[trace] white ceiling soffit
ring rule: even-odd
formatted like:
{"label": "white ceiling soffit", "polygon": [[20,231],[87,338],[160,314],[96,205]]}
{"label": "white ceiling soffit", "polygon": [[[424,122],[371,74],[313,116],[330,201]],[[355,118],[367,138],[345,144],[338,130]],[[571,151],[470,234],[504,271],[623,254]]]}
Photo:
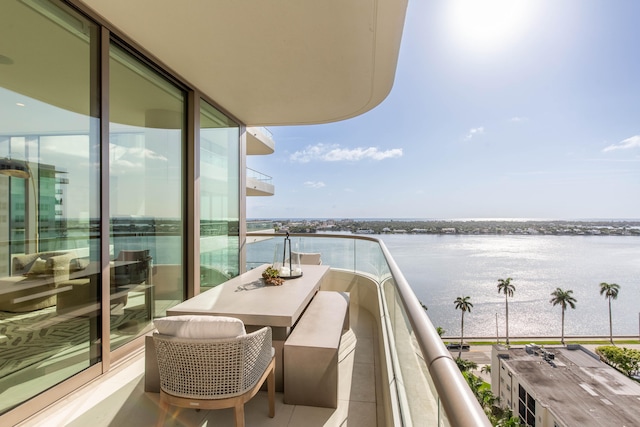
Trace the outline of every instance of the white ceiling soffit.
{"label": "white ceiling soffit", "polygon": [[354,117],[374,108],[388,95],[393,83],[404,22],[407,0],[83,0],[92,9],[103,17],[121,32],[206,94],[222,107],[248,125],[288,125],[325,123]]}

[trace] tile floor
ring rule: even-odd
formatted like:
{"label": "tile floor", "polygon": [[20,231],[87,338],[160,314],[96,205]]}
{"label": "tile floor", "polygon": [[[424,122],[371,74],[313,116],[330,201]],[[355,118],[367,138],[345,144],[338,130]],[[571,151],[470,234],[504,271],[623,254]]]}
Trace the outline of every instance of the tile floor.
{"label": "tile floor", "polygon": [[[141,349],[137,354],[103,377],[87,385],[21,424],[22,427],[42,426],[99,427],[107,426],[118,427],[137,426],[234,426],[233,410],[201,411],[172,407],[166,418],[162,420],[159,409],[159,394],[144,392],[144,355]],[[381,380],[377,369],[378,359],[374,350],[377,346],[374,320],[370,313],[356,305],[351,305],[351,329],[342,335],[339,360],[339,403],[336,409],[283,404],[283,394],[277,392],[275,418],[269,418],[266,392],[261,392],[245,405],[246,426],[302,426],[306,427],[323,426],[359,426],[368,427],[377,426],[376,383]]]}

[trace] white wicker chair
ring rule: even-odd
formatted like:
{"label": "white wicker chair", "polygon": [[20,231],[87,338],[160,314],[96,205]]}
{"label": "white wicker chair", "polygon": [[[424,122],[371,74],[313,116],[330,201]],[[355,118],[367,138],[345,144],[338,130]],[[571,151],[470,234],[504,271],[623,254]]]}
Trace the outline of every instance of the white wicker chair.
{"label": "white wicker chair", "polygon": [[256,394],[263,383],[267,380],[269,407],[269,417],[275,417],[275,358],[272,346],[272,328],[265,327],[257,331],[234,338],[214,339],[203,339],[181,338],[155,333],[153,336],[157,354],[161,390],[160,399],[164,416],[168,410],[168,405],[199,409],[217,409],[234,407],[235,412],[235,426],[244,426],[244,404]]}

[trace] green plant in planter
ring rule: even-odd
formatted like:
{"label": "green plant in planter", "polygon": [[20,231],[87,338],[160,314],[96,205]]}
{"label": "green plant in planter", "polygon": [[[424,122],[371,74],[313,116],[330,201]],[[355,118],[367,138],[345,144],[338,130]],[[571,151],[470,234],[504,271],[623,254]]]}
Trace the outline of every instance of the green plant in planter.
{"label": "green plant in planter", "polygon": [[277,286],[282,285],[285,280],[279,277],[279,271],[271,266],[269,266],[263,271],[262,276],[267,284]]}

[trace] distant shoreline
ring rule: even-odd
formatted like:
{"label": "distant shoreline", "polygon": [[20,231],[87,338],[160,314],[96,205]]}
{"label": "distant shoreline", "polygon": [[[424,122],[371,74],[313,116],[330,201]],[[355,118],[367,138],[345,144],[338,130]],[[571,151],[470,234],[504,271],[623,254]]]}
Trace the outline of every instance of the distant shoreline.
{"label": "distant shoreline", "polygon": [[410,234],[487,235],[536,235],[591,236],[640,236],[640,220],[583,220],[579,221],[565,220],[549,220],[505,219],[501,220],[487,219],[439,220],[362,220],[342,219],[312,220],[284,219],[280,220],[268,219],[248,221],[248,224],[272,224],[272,228],[280,232],[288,231],[294,233],[349,232],[355,234]]}
{"label": "distant shoreline", "polygon": [[[561,336],[551,335],[553,336],[510,336],[509,339],[512,344],[515,342],[529,342],[556,341],[560,342]],[[609,335],[597,335],[591,336],[565,335],[565,341],[580,342],[590,341],[599,342],[609,342]],[[464,342],[486,343],[489,344],[496,342],[496,337],[484,336],[464,336]],[[640,343],[639,335],[613,335],[613,341],[626,342],[630,341]],[[460,342],[460,336],[451,336],[446,335],[441,337],[442,341]],[[500,343],[504,344],[506,339],[504,335],[499,336]]]}

